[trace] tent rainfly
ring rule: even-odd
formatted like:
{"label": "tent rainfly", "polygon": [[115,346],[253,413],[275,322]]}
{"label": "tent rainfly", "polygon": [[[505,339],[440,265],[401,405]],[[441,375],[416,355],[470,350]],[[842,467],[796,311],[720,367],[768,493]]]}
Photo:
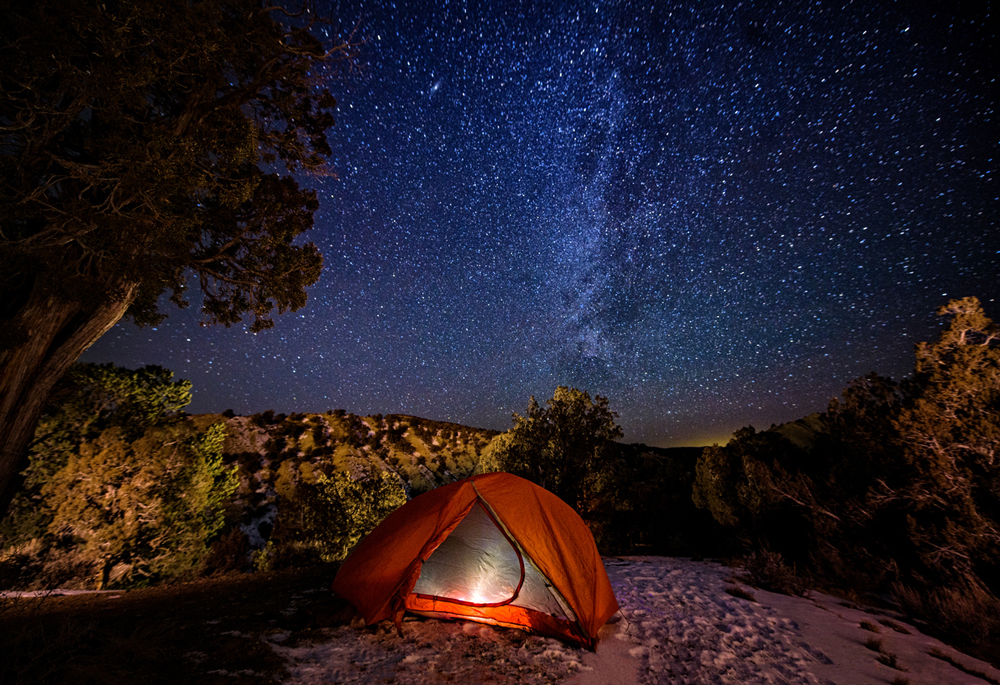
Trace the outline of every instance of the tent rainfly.
{"label": "tent rainfly", "polygon": [[599,629],[619,608],[591,533],[579,515],[557,496],[525,479],[505,473],[491,473],[467,478],[422,494],[392,513],[357,545],[338,572],[332,589],[359,609],[368,626],[392,618],[401,636],[404,611],[439,618],[470,620],[535,632],[594,650]]}

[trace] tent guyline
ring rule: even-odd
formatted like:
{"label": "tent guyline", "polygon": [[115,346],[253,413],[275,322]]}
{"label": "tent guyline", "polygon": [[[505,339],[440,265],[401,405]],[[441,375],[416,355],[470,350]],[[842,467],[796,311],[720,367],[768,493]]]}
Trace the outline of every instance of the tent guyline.
{"label": "tent guyline", "polygon": [[598,629],[619,609],[591,533],[575,511],[556,496],[526,480],[503,472],[471,477],[422,494],[391,514],[356,547],[338,573],[332,588],[355,605],[369,625],[391,619],[402,635],[402,617],[407,612],[436,618],[470,620],[539,633],[592,649],[596,646]]}

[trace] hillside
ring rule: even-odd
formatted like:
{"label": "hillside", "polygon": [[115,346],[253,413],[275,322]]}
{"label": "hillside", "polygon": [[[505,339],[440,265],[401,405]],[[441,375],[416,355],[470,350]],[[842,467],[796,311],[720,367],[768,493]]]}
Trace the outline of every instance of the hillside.
{"label": "hillside", "polygon": [[[150,428],[104,427],[84,433],[71,420],[63,430],[70,438],[43,444],[30,485],[17,499],[15,511],[0,525],[0,590],[36,590],[55,587],[82,589],[132,587],[226,571],[261,571],[341,560],[366,532],[407,499],[470,475],[497,431],[397,414],[360,416],[339,410],[322,413],[275,414],[272,410],[251,416],[176,413]],[[582,512],[604,552],[623,553],[636,550],[682,553],[700,552],[698,540],[720,540],[709,515],[692,507],[690,489],[700,448],[665,449],[618,444],[605,465],[612,477],[589,512]],[[684,526],[650,525],[650,521],[686,521]]]}
{"label": "hillside", "polygon": [[[211,415],[192,416],[202,425],[221,420],[226,422],[225,461],[239,466],[240,485],[233,504],[251,549],[261,549],[272,536],[281,545],[282,531],[273,536],[281,514],[289,522],[304,491],[315,484],[320,474],[329,477],[340,471],[361,482],[375,470],[389,473],[402,485],[408,498],[471,475],[483,450],[499,432],[405,415],[379,415],[363,417],[337,410],[321,414],[274,415],[270,411],[250,417]],[[612,537],[601,541],[617,551],[648,548],[691,551],[690,530],[640,524],[644,520],[683,510],[689,527],[702,531],[710,517],[692,507],[689,492],[700,448],[666,448],[618,444],[618,448],[631,468],[634,485],[616,503],[617,513],[610,517],[619,524],[606,531],[597,522],[590,522],[598,538]],[[624,539],[611,541],[623,533],[622,526],[629,530]]]}
{"label": "hillside", "polygon": [[240,484],[230,511],[237,510],[241,528],[247,535],[250,548],[259,549],[269,540],[280,513],[303,497],[303,486],[313,486],[321,476],[330,477],[341,471],[355,480],[363,480],[369,473],[386,472],[399,482],[408,498],[469,475],[478,461],[480,452],[498,432],[404,415],[378,415],[363,417],[338,410],[320,414],[293,413],[288,416],[271,412],[249,416],[201,415],[193,418],[199,423],[225,421],[227,436],[223,449],[225,462],[238,465]]}
{"label": "hillside", "polygon": [[361,462],[397,474],[410,496],[467,476],[477,462],[481,451],[498,432],[404,415],[380,415],[362,417],[339,410],[322,414],[273,415],[270,411],[249,417],[214,415],[201,415],[200,419],[225,420],[227,433],[224,450],[227,460],[238,460],[245,476],[252,476],[255,482],[243,484],[254,491],[269,490],[279,486],[282,479],[308,478],[314,469],[355,471]]}

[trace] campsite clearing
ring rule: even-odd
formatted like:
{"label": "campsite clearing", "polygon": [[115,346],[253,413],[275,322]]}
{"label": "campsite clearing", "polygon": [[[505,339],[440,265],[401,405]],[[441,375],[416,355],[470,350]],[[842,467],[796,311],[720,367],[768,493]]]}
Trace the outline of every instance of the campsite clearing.
{"label": "campsite clearing", "polygon": [[[335,569],[328,567],[259,575],[238,575],[121,593],[65,596],[0,602],[0,628],[6,639],[0,682],[105,683],[223,683],[239,685],[281,682],[292,685],[332,682],[399,685],[433,683],[563,683],[567,685],[629,685],[633,683],[835,683],[843,685],[908,681],[912,685],[989,683],[974,671],[1000,682],[1000,671],[924,635],[909,623],[814,592],[804,599],[749,589],[756,601],[740,599],[725,591],[734,585],[734,569],[713,562],[661,557],[605,558],[608,574],[622,609],[602,630],[596,653],[575,649],[555,639],[480,624],[411,618],[400,640],[390,622],[370,629],[328,591]],[[901,672],[878,660],[883,653],[896,655]],[[881,641],[881,653],[865,647],[871,636]],[[877,636],[860,625],[865,621],[881,630]],[[909,632],[898,632],[883,619]]]}

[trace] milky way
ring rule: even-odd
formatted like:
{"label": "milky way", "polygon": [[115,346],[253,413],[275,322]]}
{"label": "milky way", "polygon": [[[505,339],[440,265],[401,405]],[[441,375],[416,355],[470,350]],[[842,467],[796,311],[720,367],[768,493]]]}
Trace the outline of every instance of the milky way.
{"label": "milky way", "polygon": [[361,45],[357,63],[328,82],[341,104],[330,137],[338,179],[301,179],[318,190],[321,204],[310,239],[325,253],[325,271],[303,310],[279,318],[275,329],[255,336],[239,328],[198,328],[198,311],[168,309],[169,320],[152,330],[121,323],[83,357],[127,365],[158,363],[195,382],[191,411],[322,411],[336,407],[360,414],[403,413],[497,429],[510,427],[510,415],[565,384],[609,397],[629,440],[662,445],[719,442],[743,424],[762,428],[821,410],[851,379],[872,371],[900,378],[912,369],[912,345],[937,335],[936,309],[954,297],[978,296],[992,317],[999,318],[1000,232],[997,228],[997,44],[987,12],[928,14],[900,3],[482,3],[447,3],[407,10],[402,3],[336,4],[330,11]]}

